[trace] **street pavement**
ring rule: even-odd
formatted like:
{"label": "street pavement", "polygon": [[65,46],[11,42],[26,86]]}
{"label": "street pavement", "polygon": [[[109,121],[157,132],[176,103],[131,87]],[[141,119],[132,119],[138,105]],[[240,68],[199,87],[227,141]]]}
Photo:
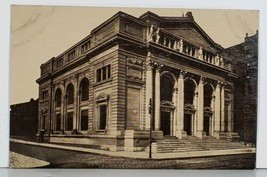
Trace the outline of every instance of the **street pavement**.
{"label": "street pavement", "polygon": [[152,160],[141,159],[137,159],[118,157],[111,157],[111,156],[95,154],[79,152],[65,150],[52,148],[29,145],[11,142],[10,146],[10,150],[18,153],[45,161],[50,162],[50,165],[44,167],[53,168],[110,168],[123,169],[127,168],[134,169],[253,169],[255,165],[255,154],[228,155],[228,156],[205,157],[181,159],[161,160],[152,159]]}

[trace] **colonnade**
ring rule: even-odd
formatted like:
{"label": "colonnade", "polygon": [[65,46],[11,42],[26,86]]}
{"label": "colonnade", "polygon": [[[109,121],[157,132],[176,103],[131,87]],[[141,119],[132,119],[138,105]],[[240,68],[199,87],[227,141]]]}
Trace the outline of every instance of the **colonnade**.
{"label": "colonnade", "polygon": [[[205,95],[204,90],[204,85],[208,84],[205,77],[199,76],[198,82],[194,81],[196,83],[194,95],[194,100],[192,106],[195,110],[192,114],[192,136],[196,136],[201,138],[207,134],[212,135],[210,136],[218,137],[221,132],[231,132],[233,128],[229,125],[233,118],[231,114],[232,110],[232,104],[231,100],[226,108],[225,107],[225,83],[218,81],[214,82],[213,87],[211,103],[210,107],[211,111],[210,116],[210,132],[204,132],[204,120],[205,112],[204,99]],[[153,127],[155,131],[161,131],[161,98],[160,100],[161,77],[163,68],[162,64],[148,60],[146,70],[146,105],[147,105],[145,121],[145,129],[148,130],[150,129],[150,115],[148,111],[148,107],[150,99],[152,99],[154,104],[154,113],[152,117],[154,118],[154,123]],[[170,134],[179,138],[183,138],[187,136],[188,132],[185,131],[184,123],[185,119],[185,101],[185,82],[188,78],[192,80],[194,79],[187,76],[190,75],[181,69],[178,74],[176,74],[169,72],[174,78],[175,81],[173,91],[173,95],[172,102],[175,107],[172,113],[173,120],[169,122],[172,122],[171,129],[172,129]],[[228,115],[225,115],[225,108],[227,111]],[[225,127],[226,120],[228,123],[227,127]]]}

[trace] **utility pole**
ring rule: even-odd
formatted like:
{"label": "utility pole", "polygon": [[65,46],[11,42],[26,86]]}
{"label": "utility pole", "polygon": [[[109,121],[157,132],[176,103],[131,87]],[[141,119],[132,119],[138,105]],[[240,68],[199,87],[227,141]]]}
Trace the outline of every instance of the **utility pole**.
{"label": "utility pole", "polygon": [[149,157],[151,160],[152,156],[152,128],[153,124],[152,123],[152,100],[150,97],[149,106],[150,122],[150,130],[149,145]]}

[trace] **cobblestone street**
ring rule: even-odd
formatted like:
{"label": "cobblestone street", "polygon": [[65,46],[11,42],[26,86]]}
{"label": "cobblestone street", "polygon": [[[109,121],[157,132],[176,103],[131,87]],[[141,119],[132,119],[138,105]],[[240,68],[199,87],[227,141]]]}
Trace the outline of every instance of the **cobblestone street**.
{"label": "cobblestone street", "polygon": [[142,160],[126,158],[121,158],[98,155],[86,153],[76,152],[56,149],[33,146],[14,143],[11,143],[11,151],[12,151],[28,156],[32,157],[49,162],[50,162],[49,168],[117,168],[122,169],[126,168],[135,169],[149,169],[151,168],[156,169],[160,168],[167,169],[226,169],[250,169],[254,168],[255,154],[234,155],[228,156],[222,156],[203,158],[180,159],[166,160]]}

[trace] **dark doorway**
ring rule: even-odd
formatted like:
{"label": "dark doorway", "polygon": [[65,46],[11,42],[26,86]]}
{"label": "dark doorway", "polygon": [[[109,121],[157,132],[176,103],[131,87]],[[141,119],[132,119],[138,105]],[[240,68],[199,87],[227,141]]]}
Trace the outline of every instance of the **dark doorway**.
{"label": "dark doorway", "polygon": [[61,127],[61,114],[56,114],[56,129],[54,130],[59,131],[60,131]]}
{"label": "dark doorway", "polygon": [[210,134],[209,135],[210,129],[210,116],[204,116],[204,132],[206,132],[206,135],[209,136]]}
{"label": "dark doorway", "polygon": [[161,111],[161,129],[163,132],[164,137],[166,135],[170,135],[170,120],[171,114],[172,113],[168,112]]}
{"label": "dark doorway", "polygon": [[106,128],[106,124],[107,110],[107,106],[105,105],[100,105],[100,110],[99,108],[100,113],[99,111],[100,116],[100,120],[99,129],[101,130],[105,130]]}
{"label": "dark doorway", "polygon": [[81,130],[88,130],[88,110],[82,110],[81,113]]}
{"label": "dark doorway", "polygon": [[191,120],[192,116],[191,114],[185,114],[184,117],[184,131],[188,132],[187,133],[187,135],[191,136],[192,134],[192,118]]}

